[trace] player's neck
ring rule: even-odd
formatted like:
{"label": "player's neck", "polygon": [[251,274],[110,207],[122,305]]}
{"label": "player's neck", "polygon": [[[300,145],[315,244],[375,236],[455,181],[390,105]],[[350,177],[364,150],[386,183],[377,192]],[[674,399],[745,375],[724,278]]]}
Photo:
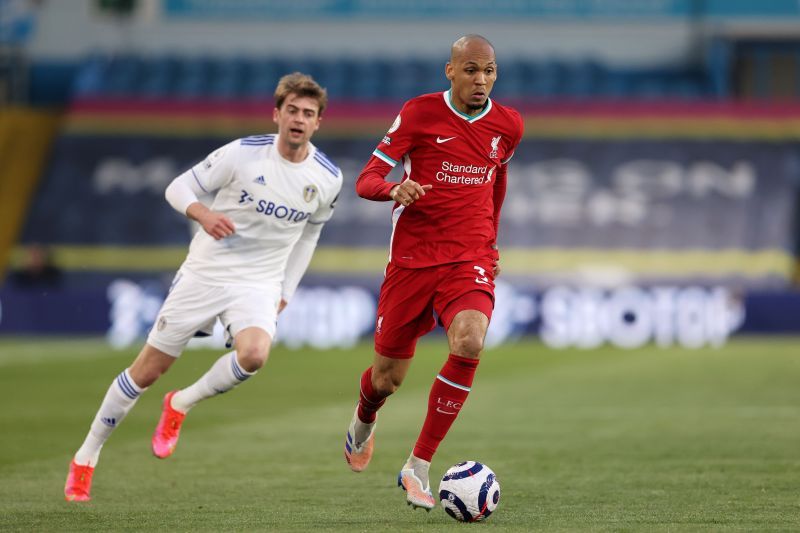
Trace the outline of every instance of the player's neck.
{"label": "player's neck", "polygon": [[278,151],[281,157],[293,163],[299,163],[305,160],[309,153],[309,144],[305,143],[296,147],[283,140],[279,137],[277,145]]}

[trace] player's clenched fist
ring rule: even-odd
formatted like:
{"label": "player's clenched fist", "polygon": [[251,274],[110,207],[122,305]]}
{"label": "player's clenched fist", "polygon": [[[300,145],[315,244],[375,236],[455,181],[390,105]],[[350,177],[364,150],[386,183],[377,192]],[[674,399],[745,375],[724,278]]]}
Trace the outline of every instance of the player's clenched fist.
{"label": "player's clenched fist", "polygon": [[407,206],[413,203],[426,194],[426,192],[432,188],[432,185],[422,185],[412,180],[408,179],[391,189],[390,194],[392,200],[404,206]]}
{"label": "player's clenched fist", "polygon": [[233,222],[224,214],[213,211],[209,211],[200,222],[206,232],[215,239],[219,240],[235,233],[235,227]]}

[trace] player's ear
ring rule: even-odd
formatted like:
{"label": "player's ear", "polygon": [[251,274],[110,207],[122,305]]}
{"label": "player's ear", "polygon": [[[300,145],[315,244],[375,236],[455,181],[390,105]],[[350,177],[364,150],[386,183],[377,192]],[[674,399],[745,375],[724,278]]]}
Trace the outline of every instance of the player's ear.
{"label": "player's ear", "polygon": [[278,123],[279,110],[277,107],[273,109],[273,122]]}
{"label": "player's ear", "polygon": [[454,69],[451,63],[448,61],[445,66],[445,70],[446,78],[451,81],[454,79]]}

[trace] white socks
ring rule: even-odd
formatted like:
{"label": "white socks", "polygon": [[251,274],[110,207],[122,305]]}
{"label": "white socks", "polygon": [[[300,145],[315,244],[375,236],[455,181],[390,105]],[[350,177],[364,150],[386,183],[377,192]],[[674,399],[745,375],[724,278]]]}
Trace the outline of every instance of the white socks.
{"label": "white socks", "polygon": [[[135,384],[127,369],[118,375],[109,388],[94,419],[84,442],[74,457],[75,464],[96,466],[102,447],[115,428],[120,423],[135,404],[140,394],[146,390]],[[172,408],[185,413],[201,400],[226,392],[246,380],[255,373],[246,372],[238,363],[235,350],[220,357],[198,381],[172,396]]]}
{"label": "white socks", "polygon": [[136,386],[127,369],[118,375],[109,388],[91,425],[90,430],[84,442],[74,457],[75,464],[96,466],[102,447],[115,428],[124,418],[135,404],[140,394],[146,390]]}
{"label": "white socks", "polygon": [[172,398],[171,404],[173,409],[186,413],[200,401],[205,399],[228,391],[251,377],[255,372],[250,373],[241,368],[236,358],[236,352],[232,351],[220,357],[204,375],[193,384],[177,392]]}
{"label": "white socks", "polygon": [[362,422],[358,417],[358,412],[356,407],[353,442],[354,448],[361,448],[365,442],[369,439],[374,429],[377,419],[369,424]]}
{"label": "white socks", "polygon": [[429,470],[431,463],[422,459],[415,457],[412,453],[403,467],[403,470],[409,469],[413,469],[414,473],[421,482],[424,490],[429,490],[430,485],[429,482]]}

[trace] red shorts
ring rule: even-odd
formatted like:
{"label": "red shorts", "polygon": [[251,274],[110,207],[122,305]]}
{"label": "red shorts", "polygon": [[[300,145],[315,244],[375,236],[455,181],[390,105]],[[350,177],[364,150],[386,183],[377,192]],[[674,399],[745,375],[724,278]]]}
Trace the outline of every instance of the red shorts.
{"label": "red shorts", "polygon": [[437,323],[433,313],[439,317],[439,321],[447,331],[456,314],[464,309],[478,310],[491,319],[494,301],[493,262],[487,259],[416,269],[401,268],[389,263],[385,276],[380,292],[375,333],[375,349],[377,353],[390,358],[404,359],[413,357],[417,339],[434,329]]}

